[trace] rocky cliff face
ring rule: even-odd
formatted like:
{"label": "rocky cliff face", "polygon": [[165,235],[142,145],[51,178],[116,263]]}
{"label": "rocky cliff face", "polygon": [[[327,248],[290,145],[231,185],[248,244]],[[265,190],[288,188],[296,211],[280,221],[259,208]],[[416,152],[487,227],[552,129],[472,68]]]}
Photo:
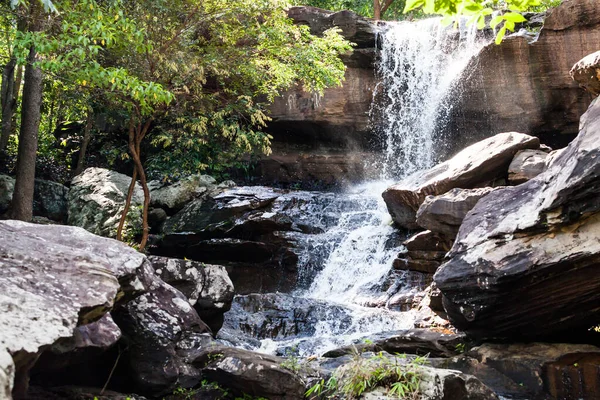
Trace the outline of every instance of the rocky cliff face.
{"label": "rocky cliff face", "polygon": [[346,38],[356,44],[353,53],[343,58],[347,68],[345,81],[341,87],[327,89],[323,96],[305,92],[299,87],[292,89],[276,100],[271,109],[272,122],[269,126],[269,132],[274,136],[272,156],[260,163],[259,169],[262,176],[268,179],[285,183],[312,180],[330,184],[338,180],[360,180],[365,174],[363,163],[370,155],[368,149],[371,138],[369,132],[369,113],[376,80],[374,70],[377,24],[371,20],[360,17],[350,11],[332,12],[310,7],[292,7],[289,12],[290,17],[300,24],[309,25],[312,33],[317,35],[332,27],[339,27]]}
{"label": "rocky cliff face", "polygon": [[564,146],[577,135],[579,119],[586,110],[592,99],[591,95],[582,89],[571,79],[569,72],[572,66],[583,57],[597,50],[600,39],[600,3],[596,0],[564,0],[560,6],[549,12],[537,39],[527,34],[517,34],[507,38],[498,46],[492,43],[484,48],[476,60],[472,74],[463,83],[461,99],[451,118],[454,134],[460,137],[459,144],[463,145],[495,133],[510,130],[515,130],[540,137],[542,141],[555,148]]}

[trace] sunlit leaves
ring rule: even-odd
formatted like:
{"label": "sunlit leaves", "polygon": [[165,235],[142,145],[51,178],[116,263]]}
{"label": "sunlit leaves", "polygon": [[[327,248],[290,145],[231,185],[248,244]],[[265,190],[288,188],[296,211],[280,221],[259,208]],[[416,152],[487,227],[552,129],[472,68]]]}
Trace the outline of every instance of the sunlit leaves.
{"label": "sunlit leaves", "polygon": [[478,29],[483,29],[486,25],[486,17],[496,14],[490,21],[489,26],[497,31],[496,38],[496,44],[500,43],[508,31],[514,31],[517,24],[527,21],[520,13],[541,5],[541,0],[504,0],[500,2],[487,0],[408,0],[405,8],[405,12],[420,8],[426,13],[431,14],[440,14],[444,16],[443,23],[448,25],[457,19],[463,16],[469,17],[468,22],[471,24],[477,24]]}

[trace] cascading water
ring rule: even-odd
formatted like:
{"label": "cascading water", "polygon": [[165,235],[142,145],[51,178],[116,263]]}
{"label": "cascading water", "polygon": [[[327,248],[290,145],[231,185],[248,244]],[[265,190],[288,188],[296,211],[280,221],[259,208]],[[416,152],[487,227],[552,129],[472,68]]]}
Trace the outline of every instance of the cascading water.
{"label": "cascading water", "polygon": [[[410,23],[396,23],[380,34],[381,51],[378,72],[380,79],[371,115],[378,120],[375,125],[382,135],[383,152],[378,180],[357,186],[337,195],[328,194],[327,200],[309,203],[297,217],[308,225],[323,227],[323,233],[308,235],[290,235],[298,242],[300,270],[304,280],[313,280],[294,294],[306,308],[303,318],[307,320],[318,314],[315,324],[302,333],[290,338],[281,335],[278,327],[276,337],[262,341],[261,351],[282,353],[282,349],[295,346],[301,355],[316,354],[370,334],[414,327],[413,313],[393,311],[385,308],[365,307],[371,305],[385,306],[391,295],[413,290],[400,273],[390,277],[393,261],[401,249],[400,240],[393,241],[395,230],[381,194],[390,183],[409,174],[432,166],[435,161],[435,140],[457,94],[452,92],[453,84],[463,73],[470,60],[484,44],[475,39],[476,28],[456,31],[442,28],[438,19]],[[268,328],[272,320],[260,323]],[[286,306],[294,309],[294,303]]]}

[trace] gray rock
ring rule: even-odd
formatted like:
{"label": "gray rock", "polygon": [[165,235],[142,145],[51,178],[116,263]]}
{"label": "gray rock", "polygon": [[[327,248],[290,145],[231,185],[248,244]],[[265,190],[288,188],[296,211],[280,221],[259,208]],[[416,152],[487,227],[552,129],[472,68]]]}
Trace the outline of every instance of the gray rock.
{"label": "gray rock", "polygon": [[285,359],[277,357],[234,348],[216,346],[199,355],[195,362],[198,367],[202,369],[202,373],[208,380],[216,382],[229,389],[238,395],[246,394],[257,397],[263,397],[273,400],[303,400],[306,388],[301,376],[283,367]]}
{"label": "gray rock", "polygon": [[495,191],[479,201],[464,220],[447,262],[439,268],[434,279],[444,296],[444,306],[452,323],[459,329],[476,338],[536,338],[563,334],[570,339],[576,330],[585,331],[600,321],[597,305],[600,300],[600,276],[596,273],[600,260],[600,162],[600,103],[596,99],[582,119],[582,129],[576,139],[554,159],[546,171],[524,184]]}
{"label": "gray rock", "polygon": [[546,160],[548,157],[548,153],[540,150],[524,150],[517,153],[514,158],[509,167],[509,171],[508,179],[510,183],[514,185],[523,183],[542,173],[546,166]]}
{"label": "gray rock", "polygon": [[127,363],[130,368],[131,381],[129,383],[135,392],[155,396],[170,393],[178,386],[192,387],[200,382],[200,375],[198,370],[190,363],[204,347],[212,341],[209,328],[201,319],[183,294],[157,277],[149,263],[145,263],[138,275],[148,291],[113,312],[113,317],[121,329],[128,344]]}
{"label": "gray rock", "polygon": [[405,354],[428,355],[432,357],[451,357],[457,354],[456,346],[464,341],[464,335],[439,333],[426,329],[411,329],[403,331],[390,332],[374,335],[368,337],[370,343],[365,343],[348,346],[326,352],[322,357],[339,357],[343,355],[350,355],[356,352],[377,352],[384,351],[391,354]]}
{"label": "gray rock", "polygon": [[171,185],[155,188],[150,192],[151,196],[151,206],[158,208],[162,208],[169,212],[177,212],[193,199],[210,193],[214,194],[217,189],[216,181],[212,176],[198,174],[187,177]]}
{"label": "gray rock", "polygon": [[[81,227],[95,234],[108,237],[115,237],[117,229],[123,210],[131,178],[125,175],[112,171],[100,168],[89,168],[73,179],[68,198],[68,224]],[[133,230],[141,228],[141,207],[143,203],[143,193],[141,187],[136,183],[131,205],[126,224],[126,229]]]}
{"label": "gray rock", "polygon": [[211,328],[212,332],[216,334],[223,324],[223,314],[229,310],[234,296],[234,287],[227,273],[225,267],[192,261],[155,256],[150,256],[149,260],[156,274],[165,282],[177,289],[185,295],[190,303],[196,310],[203,321]]}
{"label": "gray rock", "polygon": [[54,182],[36,179],[35,181],[34,194],[33,211],[35,215],[46,217],[52,220],[60,222],[66,221],[68,209],[68,197],[69,189],[64,185]]}
{"label": "gray rock", "polygon": [[73,337],[77,326],[94,322],[112,308],[116,298],[122,298],[125,293],[144,289],[136,274],[146,259],[143,255],[121,243],[93,235],[79,228],[53,225],[44,226],[15,221],[0,221],[0,285],[0,325],[6,328],[0,331],[0,354],[7,352],[14,358],[15,370],[2,355],[2,376],[15,374],[14,395],[23,396],[27,389],[28,372],[43,349],[54,344],[60,339]]}
{"label": "gray rock", "polygon": [[419,372],[421,376],[421,382],[419,386],[419,390],[423,398],[434,400],[499,400],[498,396],[478,379],[474,376],[465,374],[459,371],[426,367],[420,367]]}
{"label": "gray rock", "polygon": [[383,197],[395,223],[401,227],[409,229],[417,229],[416,214],[418,209],[428,195],[439,195],[445,193],[454,188],[474,188],[485,182],[493,180],[504,175],[513,157],[519,150],[539,148],[540,143],[538,138],[515,132],[508,132],[499,134],[474,144],[468,147],[449,160],[426,171],[420,171],[408,177],[399,183],[390,187],[383,193]]}
{"label": "gray rock", "polygon": [[592,94],[596,95],[600,94],[600,51],[588,55],[574,65],[570,72],[571,77],[582,87]]}
{"label": "gray rock", "polygon": [[10,205],[12,199],[12,195],[14,191],[15,179],[7,175],[0,175],[0,215],[7,211]]}
{"label": "gray rock", "polygon": [[463,189],[455,188],[446,193],[436,196],[427,196],[419,208],[416,215],[416,223],[423,228],[439,234],[450,239],[454,239],[464,218],[467,214],[477,203],[482,198],[498,188],[487,188],[467,189]]}

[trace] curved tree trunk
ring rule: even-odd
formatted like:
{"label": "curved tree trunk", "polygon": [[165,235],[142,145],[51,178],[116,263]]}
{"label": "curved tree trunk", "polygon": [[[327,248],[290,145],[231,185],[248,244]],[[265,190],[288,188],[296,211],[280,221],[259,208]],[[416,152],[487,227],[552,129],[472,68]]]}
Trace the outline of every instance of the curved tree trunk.
{"label": "curved tree trunk", "polygon": [[126,217],[130,207],[137,176],[139,176],[140,181],[144,194],[144,199],[142,217],[142,238],[139,247],[139,251],[143,251],[147,243],[149,233],[148,218],[148,212],[150,200],[150,195],[145,173],[140,157],[141,143],[149,129],[152,122],[152,117],[142,126],[141,122],[136,128],[131,120],[130,122],[129,133],[128,147],[134,163],[134,169],[131,183],[128,192],[125,206],[122,214],[117,233],[117,239],[122,241],[122,232]]}
{"label": "curved tree trunk", "polygon": [[41,69],[35,65],[36,59],[35,47],[31,47],[28,58],[28,62],[25,69],[21,117],[21,125],[18,151],[15,187],[11,204],[8,214],[10,218],[26,221],[31,221],[33,214],[33,201],[36,157],[40,120],[43,84],[43,75]]}

